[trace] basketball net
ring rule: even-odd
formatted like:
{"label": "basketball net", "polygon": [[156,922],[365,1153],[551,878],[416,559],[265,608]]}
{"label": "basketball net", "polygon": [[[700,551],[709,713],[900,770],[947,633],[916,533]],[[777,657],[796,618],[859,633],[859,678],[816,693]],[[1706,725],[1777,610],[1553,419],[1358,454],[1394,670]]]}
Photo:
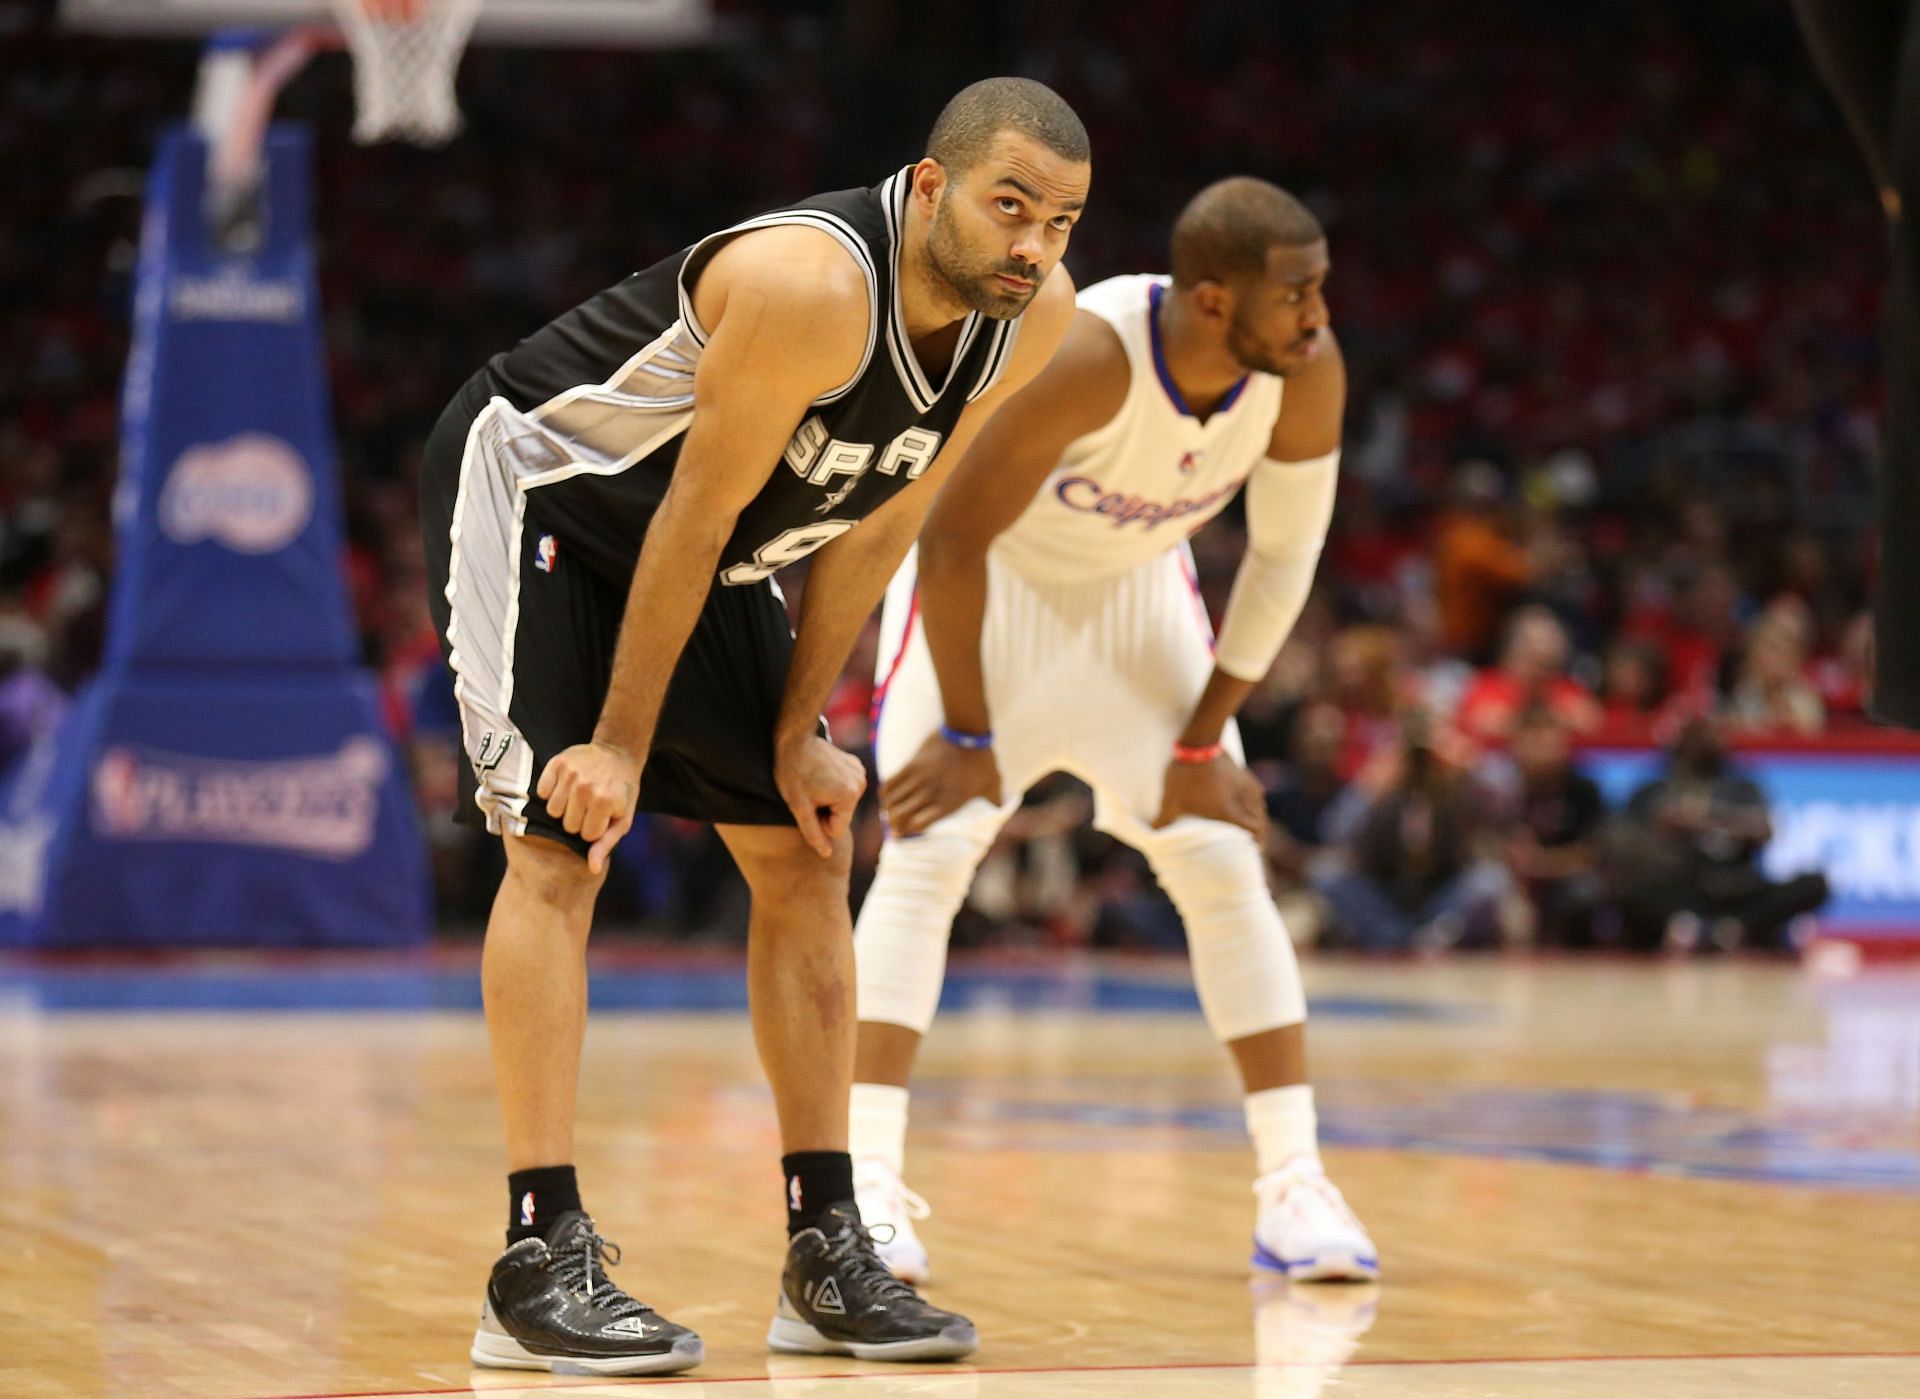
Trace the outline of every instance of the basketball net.
{"label": "basketball net", "polygon": [[461,122],[455,95],[455,72],[484,0],[331,0],[354,60],[356,111],[354,139],[364,144],[394,139],[430,146],[443,145],[458,132]]}

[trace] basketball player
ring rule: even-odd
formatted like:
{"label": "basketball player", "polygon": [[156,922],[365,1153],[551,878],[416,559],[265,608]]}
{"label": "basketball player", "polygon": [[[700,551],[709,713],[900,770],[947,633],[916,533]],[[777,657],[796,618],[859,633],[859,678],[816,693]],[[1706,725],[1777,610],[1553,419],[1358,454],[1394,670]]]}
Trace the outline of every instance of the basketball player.
{"label": "basketball player", "polygon": [[[1333,504],[1346,378],[1322,294],[1329,254],[1318,220],[1288,193],[1259,180],[1236,177],[1205,188],[1181,214],[1172,234],[1172,276],[1123,276],[1086,289],[1059,355],[980,435],[931,514],[917,554],[888,590],[876,750],[891,833],[857,927],[860,1025],[851,1135],[863,1218],[894,1226],[881,1254],[903,1279],[925,1281],[928,1257],[912,1226],[925,1205],[901,1183],[909,1072],[940,995],[949,927],[981,859],[1028,786],[1054,769],[1075,773],[1095,789],[1097,826],[1142,851],[1183,917],[1205,1016],[1238,1061],[1258,1163],[1254,1263],[1300,1280],[1377,1277],[1376,1249],[1322,1169],[1303,1047],[1304,994],[1291,943],[1265,885],[1263,793],[1244,767],[1232,715],[1270,666],[1307,597]],[[1214,647],[1184,541],[1244,487],[1250,540]]]}
{"label": "basketball player", "polygon": [[[468,816],[505,838],[507,870],[487,927],[482,978],[509,1164],[508,1246],[494,1266],[471,1354],[475,1364],[613,1375],[673,1372],[700,1361],[701,1342],[610,1282],[604,1264],[618,1259],[583,1208],[572,1161],[574,1109],[587,991],[584,950],[608,855],[640,809],[714,822],[753,894],[748,967],[754,1034],[779,1113],[790,1246],[768,1342],[773,1349],[890,1360],[956,1358],[976,1348],[971,1322],[929,1306],[881,1266],[855,1209],[846,1120],[854,1034],[848,823],[865,781],[860,763],[825,740],[818,715],[856,636],[909,547],[939,480],[986,419],[1051,356],[1073,315],[1071,280],[1055,271],[1090,186],[1087,135],[1072,110],[1039,83],[999,78],[964,89],[939,116],[924,158],[873,188],[827,193],[724,230],[597,295],[490,362],[460,392],[428,443],[422,525],[476,789]],[[771,575],[810,554],[813,561],[795,635]]]}

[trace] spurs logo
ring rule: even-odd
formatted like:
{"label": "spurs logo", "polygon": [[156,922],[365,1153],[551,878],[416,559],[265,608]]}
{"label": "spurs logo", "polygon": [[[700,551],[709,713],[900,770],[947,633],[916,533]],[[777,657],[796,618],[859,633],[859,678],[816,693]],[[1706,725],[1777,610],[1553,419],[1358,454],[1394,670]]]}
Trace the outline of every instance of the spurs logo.
{"label": "spurs logo", "polygon": [[487,731],[482,735],[475,759],[476,771],[483,774],[494,771],[506,756],[515,741],[515,734],[497,734],[493,731]]}

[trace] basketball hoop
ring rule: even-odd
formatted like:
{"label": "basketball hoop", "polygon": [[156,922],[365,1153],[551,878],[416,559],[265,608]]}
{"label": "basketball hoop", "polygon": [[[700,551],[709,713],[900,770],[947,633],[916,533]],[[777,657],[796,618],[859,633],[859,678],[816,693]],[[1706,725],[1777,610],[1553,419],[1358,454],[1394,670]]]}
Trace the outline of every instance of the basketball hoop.
{"label": "basketball hoop", "polygon": [[484,0],[331,0],[354,60],[356,108],[354,139],[364,145],[394,138],[432,147],[446,143],[458,132],[461,121],[455,95],[455,74]]}

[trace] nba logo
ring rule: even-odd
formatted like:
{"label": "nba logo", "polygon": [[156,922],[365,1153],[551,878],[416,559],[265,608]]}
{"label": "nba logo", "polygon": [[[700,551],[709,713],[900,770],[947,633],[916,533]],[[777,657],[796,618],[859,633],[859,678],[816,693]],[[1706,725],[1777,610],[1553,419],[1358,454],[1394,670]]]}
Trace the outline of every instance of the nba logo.
{"label": "nba logo", "polygon": [[1201,460],[1203,453],[1196,450],[1190,450],[1183,454],[1178,464],[1178,470],[1182,475],[1190,474],[1197,466]]}
{"label": "nba logo", "polygon": [[552,534],[543,534],[537,543],[536,556],[536,567],[542,572],[551,574],[555,566],[557,554],[557,544]]}

